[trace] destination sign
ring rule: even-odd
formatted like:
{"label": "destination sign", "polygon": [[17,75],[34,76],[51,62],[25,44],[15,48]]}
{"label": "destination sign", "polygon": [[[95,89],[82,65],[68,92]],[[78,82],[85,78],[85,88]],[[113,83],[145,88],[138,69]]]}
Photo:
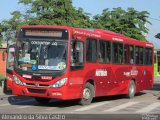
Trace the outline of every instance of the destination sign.
{"label": "destination sign", "polygon": [[62,37],[62,31],[57,31],[53,30],[55,31],[51,30],[25,30],[25,36],[29,36],[40,37]]}

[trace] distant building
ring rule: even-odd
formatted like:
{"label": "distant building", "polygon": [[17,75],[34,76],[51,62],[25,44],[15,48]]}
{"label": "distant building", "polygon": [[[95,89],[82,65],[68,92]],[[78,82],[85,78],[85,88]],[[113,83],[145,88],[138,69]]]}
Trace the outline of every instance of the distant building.
{"label": "distant building", "polygon": [[2,47],[0,49],[0,75],[1,77],[5,77],[6,73],[6,67],[7,55],[6,50],[7,48],[7,44],[6,43],[2,44]]}

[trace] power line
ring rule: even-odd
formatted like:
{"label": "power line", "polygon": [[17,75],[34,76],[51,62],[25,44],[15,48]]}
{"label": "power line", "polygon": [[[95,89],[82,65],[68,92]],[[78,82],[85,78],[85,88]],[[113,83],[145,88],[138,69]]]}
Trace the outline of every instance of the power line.
{"label": "power line", "polygon": [[160,19],[155,19],[157,18],[148,17],[151,19],[158,21],[160,21]]}

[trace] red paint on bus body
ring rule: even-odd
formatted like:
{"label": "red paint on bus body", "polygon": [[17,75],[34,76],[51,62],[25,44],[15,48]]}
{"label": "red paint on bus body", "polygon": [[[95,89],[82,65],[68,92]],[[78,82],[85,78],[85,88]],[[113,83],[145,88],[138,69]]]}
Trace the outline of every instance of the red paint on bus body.
{"label": "red paint on bus body", "polygon": [[[82,41],[86,44],[86,38],[90,37],[93,38],[101,39],[110,41],[119,42],[126,44],[130,44],[144,47],[148,47],[152,49],[153,51],[153,46],[151,43],[135,40],[119,34],[98,29],[93,31],[76,28],[73,28],[64,26],[58,27],[60,26],[25,26],[21,28],[41,28],[45,29],[52,28],[60,28],[67,29],[69,32],[68,53],[67,64],[67,71],[62,75],[55,78],[52,78],[52,80],[44,81],[42,79],[38,79],[38,80],[35,78],[27,79],[18,74],[14,70],[13,74],[24,83],[28,85],[17,85],[14,81],[13,84],[13,94],[27,96],[41,97],[50,98],[55,98],[64,100],[81,98],[83,93],[83,89],[85,85],[88,80],[92,80],[94,81],[95,93],[95,97],[100,96],[114,95],[121,94],[127,94],[130,80],[135,80],[136,86],[136,92],[138,92],[142,90],[152,88],[153,86],[153,65],[149,66],[141,65],[137,65],[115,64],[109,63],[111,64],[102,64],[98,63],[98,61],[95,63],[89,63],[85,61],[84,64],[84,68],[79,70],[71,70],[70,65],[70,44],[72,40],[72,38],[77,38]],[[59,80],[64,78],[68,78],[68,79],[64,86],[57,88],[50,87]],[[86,51],[84,48],[84,53],[86,53]],[[41,85],[41,87],[40,87],[36,85]],[[153,62],[153,57],[152,60]]]}

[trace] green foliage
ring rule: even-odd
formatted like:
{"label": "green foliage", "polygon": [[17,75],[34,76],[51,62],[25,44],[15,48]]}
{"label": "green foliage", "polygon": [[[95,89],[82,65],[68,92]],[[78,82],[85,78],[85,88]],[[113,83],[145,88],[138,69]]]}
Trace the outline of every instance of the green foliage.
{"label": "green foliage", "polygon": [[0,75],[0,81],[4,81],[6,79],[5,75]]}
{"label": "green foliage", "polygon": [[2,32],[2,26],[0,22],[0,49],[2,46],[2,39],[3,41]]}
{"label": "green foliage", "polygon": [[160,39],[160,33],[159,33],[155,35],[155,39],[156,38]]}
{"label": "green foliage", "polygon": [[94,27],[97,27],[103,29],[109,30],[126,35],[127,36],[136,39],[143,40],[145,41],[146,39],[144,35],[144,33],[148,33],[148,29],[144,26],[148,23],[151,24],[147,19],[149,14],[147,11],[137,12],[139,11],[134,10],[134,8],[128,8],[127,11],[126,11],[119,7],[120,8],[115,8],[111,11],[109,11],[109,9],[102,10],[104,11],[101,13],[103,14],[94,16]]}
{"label": "green foliage", "polygon": [[79,8],[78,10],[74,7],[72,5],[72,0],[35,0],[19,0],[19,3],[30,6],[26,12],[30,17],[28,21],[29,21],[28,24],[31,25],[41,24],[44,25],[64,25],[76,27],[92,27],[91,24],[90,18],[88,14],[84,12],[82,8]]}

